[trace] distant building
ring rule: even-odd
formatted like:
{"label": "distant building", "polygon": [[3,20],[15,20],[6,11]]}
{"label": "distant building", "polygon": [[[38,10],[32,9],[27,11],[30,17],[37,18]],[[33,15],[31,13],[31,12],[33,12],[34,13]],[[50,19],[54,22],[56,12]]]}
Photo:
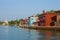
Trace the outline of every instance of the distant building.
{"label": "distant building", "polygon": [[28,19],[24,19],[24,25],[27,26],[28,24]]}
{"label": "distant building", "polygon": [[56,22],[55,24],[56,17],[56,14],[55,13],[47,12],[43,11],[43,12],[39,17],[38,26],[55,26]]}
{"label": "distant building", "polygon": [[23,19],[19,21],[19,25],[27,25],[28,23],[28,19]]}
{"label": "distant building", "polygon": [[9,24],[7,20],[1,25],[3,25],[8,26]]}
{"label": "distant building", "polygon": [[21,19],[19,22],[19,26],[24,25],[24,19]]}
{"label": "distant building", "polygon": [[28,18],[28,25],[30,26],[34,26],[32,25],[37,24],[36,21],[37,23],[37,18],[39,17],[31,16],[29,17]]}

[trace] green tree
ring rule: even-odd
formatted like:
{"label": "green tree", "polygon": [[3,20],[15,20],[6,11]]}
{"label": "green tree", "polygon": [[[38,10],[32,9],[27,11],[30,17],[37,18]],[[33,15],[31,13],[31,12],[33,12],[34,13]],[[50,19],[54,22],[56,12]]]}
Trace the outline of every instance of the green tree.
{"label": "green tree", "polygon": [[36,14],[36,17],[39,17],[40,15],[41,14]]}
{"label": "green tree", "polygon": [[53,21],[49,24],[52,26],[55,26],[55,21]]}
{"label": "green tree", "polygon": [[51,11],[46,11],[49,12],[54,13],[56,11],[54,10],[49,10]]}

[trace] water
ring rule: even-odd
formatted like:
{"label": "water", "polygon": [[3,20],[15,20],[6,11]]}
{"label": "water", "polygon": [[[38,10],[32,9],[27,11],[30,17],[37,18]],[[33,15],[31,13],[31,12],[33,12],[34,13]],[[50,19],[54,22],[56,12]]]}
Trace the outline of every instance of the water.
{"label": "water", "polygon": [[53,31],[49,31],[45,30],[47,31],[42,30],[38,30],[28,29],[21,28],[13,26],[0,26],[0,40],[60,40],[60,32]]}

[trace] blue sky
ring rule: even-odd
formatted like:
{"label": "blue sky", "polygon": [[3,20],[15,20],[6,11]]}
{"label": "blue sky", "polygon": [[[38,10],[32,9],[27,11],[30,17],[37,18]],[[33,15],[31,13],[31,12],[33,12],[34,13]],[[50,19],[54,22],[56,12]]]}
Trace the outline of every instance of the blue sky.
{"label": "blue sky", "polygon": [[8,20],[12,20],[17,19],[26,18],[32,15],[36,15],[37,13],[41,13],[43,9],[44,10],[47,10],[45,11],[50,10],[60,10],[60,0],[0,0],[0,20],[5,20],[7,17]]}

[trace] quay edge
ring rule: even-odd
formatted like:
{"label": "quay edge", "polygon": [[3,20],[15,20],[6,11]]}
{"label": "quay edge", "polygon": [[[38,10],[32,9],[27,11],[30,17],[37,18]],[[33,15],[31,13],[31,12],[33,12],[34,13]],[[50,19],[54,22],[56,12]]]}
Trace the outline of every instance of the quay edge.
{"label": "quay edge", "polygon": [[48,26],[50,27],[46,26],[25,26],[22,25],[18,27],[25,28],[32,29],[43,30],[47,30],[58,31],[60,32],[60,27],[58,26]]}

